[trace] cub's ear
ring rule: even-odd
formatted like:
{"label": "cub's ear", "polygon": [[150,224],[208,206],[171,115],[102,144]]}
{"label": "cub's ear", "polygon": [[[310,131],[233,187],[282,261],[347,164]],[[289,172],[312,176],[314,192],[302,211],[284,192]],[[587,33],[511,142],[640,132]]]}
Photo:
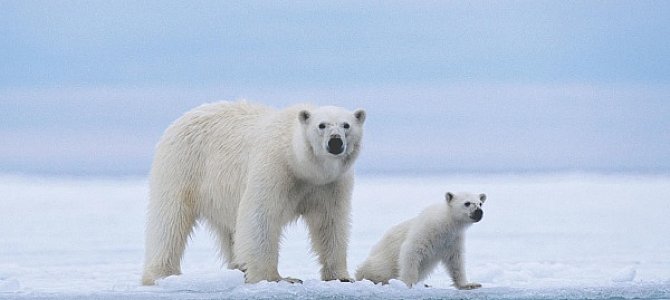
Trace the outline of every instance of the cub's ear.
{"label": "cub's ear", "polygon": [[363,124],[366,118],[366,112],[362,109],[357,109],[354,113],[354,115],[357,120],[360,124]]}
{"label": "cub's ear", "polygon": [[483,204],[485,202],[487,198],[486,194],[483,193],[479,195],[480,200]]}
{"label": "cub's ear", "polygon": [[454,199],[454,195],[450,192],[448,192],[445,194],[445,198],[447,202],[448,203],[449,203]]}
{"label": "cub's ear", "polygon": [[309,119],[311,116],[310,112],[306,110],[303,110],[299,112],[299,119],[302,124],[307,124]]}

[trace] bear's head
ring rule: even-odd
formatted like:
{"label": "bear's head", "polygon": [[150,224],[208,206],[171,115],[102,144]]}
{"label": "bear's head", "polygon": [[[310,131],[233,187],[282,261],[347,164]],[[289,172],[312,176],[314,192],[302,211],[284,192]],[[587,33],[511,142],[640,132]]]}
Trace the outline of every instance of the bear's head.
{"label": "bear's head", "polygon": [[303,131],[308,143],[317,157],[325,157],[342,158],[356,155],[362,138],[363,130],[362,126],[366,117],[365,111],[361,109],[351,112],[339,107],[326,106],[310,110],[301,110],[298,117]]}
{"label": "bear's head", "polygon": [[482,204],[486,201],[486,195],[484,194],[456,193],[447,192],[445,196],[449,209],[450,215],[457,220],[474,223],[479,222],[483,216]]}

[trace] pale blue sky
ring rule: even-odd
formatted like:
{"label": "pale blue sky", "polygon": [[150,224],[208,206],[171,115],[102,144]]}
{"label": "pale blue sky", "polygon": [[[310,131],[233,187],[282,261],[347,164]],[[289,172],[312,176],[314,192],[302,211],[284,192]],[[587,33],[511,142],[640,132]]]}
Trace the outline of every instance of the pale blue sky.
{"label": "pale blue sky", "polygon": [[495,1],[485,2],[395,1],[373,2],[339,1],[314,2],[222,1],[0,1],[0,173],[16,173],[142,175],[148,172],[154,145],[165,127],[186,110],[205,102],[245,98],[280,108],[299,101],[368,109],[368,118],[364,152],[357,166],[360,172],[516,172],[520,171],[669,172],[670,164],[670,1]]}

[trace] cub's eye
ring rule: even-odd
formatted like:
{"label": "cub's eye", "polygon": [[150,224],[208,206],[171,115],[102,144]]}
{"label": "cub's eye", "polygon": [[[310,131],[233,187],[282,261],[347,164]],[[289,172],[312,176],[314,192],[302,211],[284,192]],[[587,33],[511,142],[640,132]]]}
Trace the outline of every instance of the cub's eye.
{"label": "cub's eye", "polygon": [[343,126],[344,129],[349,129],[350,128],[350,124],[348,123],[344,123]]}
{"label": "cub's eye", "polygon": [[322,123],[318,125],[318,128],[321,129],[325,129],[326,127],[325,123]]}
{"label": "cub's eye", "polygon": [[467,202],[463,204],[467,207],[468,207],[472,204],[469,202]]}

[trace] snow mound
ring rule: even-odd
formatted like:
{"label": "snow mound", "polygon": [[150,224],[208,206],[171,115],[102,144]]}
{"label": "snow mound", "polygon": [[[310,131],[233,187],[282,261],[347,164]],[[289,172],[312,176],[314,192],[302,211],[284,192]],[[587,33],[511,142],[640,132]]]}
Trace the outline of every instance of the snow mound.
{"label": "snow mound", "polygon": [[242,272],[235,270],[228,270],[211,274],[202,274],[195,276],[192,274],[188,274],[177,276],[171,276],[157,281],[156,284],[161,290],[175,292],[189,291],[206,292],[219,292],[228,291],[236,287],[244,284],[244,276]]}
{"label": "snow mound", "polygon": [[615,282],[630,282],[634,280],[636,276],[637,271],[635,266],[629,266],[624,268],[619,271],[612,277],[612,281]]}

